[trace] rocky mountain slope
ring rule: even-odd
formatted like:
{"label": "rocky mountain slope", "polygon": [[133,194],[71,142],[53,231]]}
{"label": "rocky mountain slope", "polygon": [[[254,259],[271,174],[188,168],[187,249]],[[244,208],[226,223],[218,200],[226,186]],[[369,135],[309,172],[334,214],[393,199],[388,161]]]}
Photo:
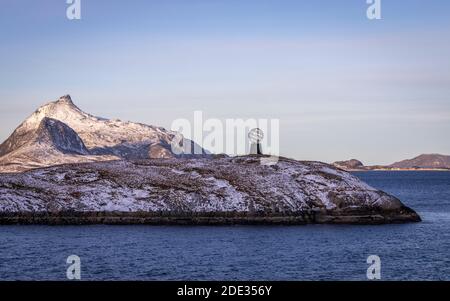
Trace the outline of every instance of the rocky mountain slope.
{"label": "rocky mountain slope", "polygon": [[30,130],[22,133],[20,139],[10,140],[12,146],[10,151],[0,158],[0,171],[17,172],[21,172],[30,169],[65,163],[74,163],[115,160],[120,158],[113,156],[99,156],[91,155],[78,134],[65,124],[57,120],[44,117],[36,128]]}
{"label": "rocky mountain slope", "polygon": [[437,154],[423,154],[412,159],[400,161],[390,165],[389,167],[393,168],[408,169],[418,168],[427,169],[450,169],[450,156],[443,155]]}
{"label": "rocky mountain slope", "polygon": [[0,223],[84,224],[89,223],[126,224],[132,223],[149,224],[231,224],[235,223],[270,224],[336,223],[372,224],[420,221],[420,217],[412,210],[406,207],[396,198],[369,186],[350,174],[325,163],[315,162],[302,162],[283,158],[275,165],[262,165],[259,156],[245,156],[232,158],[226,157],[203,159],[155,159],[132,161],[117,161],[64,165],[29,171],[21,174],[0,174]]}
{"label": "rocky mountain slope", "polygon": [[[6,141],[0,145],[0,172],[13,172],[26,170],[30,168],[73,162],[95,161],[114,158],[135,159],[181,157],[192,157],[191,152],[195,146],[193,142],[182,137],[179,133],[167,130],[163,128],[136,123],[105,119],[93,116],[82,111],[72,102],[69,95],[62,97],[58,100],[47,104],[41,107],[22,123]],[[38,144],[29,143],[39,130],[44,119],[48,133],[53,133],[50,140],[40,140]],[[75,143],[70,146],[71,152],[64,151],[65,145],[58,146],[59,142],[64,144],[68,142]],[[43,148],[51,149],[50,156],[45,156]],[[172,150],[172,144],[175,140],[177,148],[176,155]],[[207,156],[207,152],[203,150],[200,156]],[[79,147],[79,152],[73,152],[74,147]],[[48,120],[55,120],[61,123],[48,122]],[[59,128],[51,129],[54,125]],[[46,146],[47,141],[52,145]]]}

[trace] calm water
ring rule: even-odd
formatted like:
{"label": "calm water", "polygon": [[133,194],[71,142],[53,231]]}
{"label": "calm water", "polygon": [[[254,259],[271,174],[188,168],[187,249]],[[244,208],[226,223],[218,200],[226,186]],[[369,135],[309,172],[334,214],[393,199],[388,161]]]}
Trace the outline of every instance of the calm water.
{"label": "calm water", "polygon": [[373,226],[342,226],[320,225],[277,227],[238,226],[230,227],[81,226],[52,227],[42,226],[0,226],[0,280],[7,280],[48,280],[65,280],[67,255],[75,254],[81,257],[82,279],[87,280],[101,279],[130,280],[359,280],[365,280],[367,267],[366,258],[372,254],[380,255],[382,262],[382,278],[386,280],[425,279],[450,280],[450,172],[370,172],[355,174],[373,186],[384,190],[400,198],[404,203],[418,211],[424,221],[417,224]]}

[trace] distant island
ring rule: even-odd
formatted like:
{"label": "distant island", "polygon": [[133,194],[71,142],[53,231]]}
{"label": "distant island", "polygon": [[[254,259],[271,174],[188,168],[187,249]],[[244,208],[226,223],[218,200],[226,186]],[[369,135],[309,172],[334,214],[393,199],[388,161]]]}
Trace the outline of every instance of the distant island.
{"label": "distant island", "polygon": [[345,161],[339,161],[332,163],[336,167],[348,171],[359,171],[382,170],[386,170],[390,171],[397,170],[406,170],[439,171],[450,171],[450,156],[446,155],[436,154],[423,154],[414,158],[401,161],[388,165],[381,165],[365,166],[361,161],[354,159],[349,160]]}

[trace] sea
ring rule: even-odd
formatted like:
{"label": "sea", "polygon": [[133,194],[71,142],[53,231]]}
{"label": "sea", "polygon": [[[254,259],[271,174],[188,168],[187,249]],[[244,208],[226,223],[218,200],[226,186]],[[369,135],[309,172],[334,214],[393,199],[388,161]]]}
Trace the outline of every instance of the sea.
{"label": "sea", "polygon": [[367,270],[373,268],[374,261],[368,261],[369,256],[377,256],[376,267],[382,280],[450,280],[450,172],[402,171],[372,171],[353,173],[358,177],[373,186],[394,195],[419,213],[424,222],[418,223],[368,226],[346,225],[265,226],[16,226],[0,226],[0,280],[67,280],[67,271],[79,267],[81,280],[363,280],[367,280]]}

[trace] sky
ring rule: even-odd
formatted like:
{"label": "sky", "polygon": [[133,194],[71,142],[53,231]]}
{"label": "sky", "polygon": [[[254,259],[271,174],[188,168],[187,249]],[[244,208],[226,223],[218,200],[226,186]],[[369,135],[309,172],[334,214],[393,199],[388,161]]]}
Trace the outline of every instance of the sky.
{"label": "sky", "polygon": [[381,0],[382,20],[370,20],[365,16],[368,5],[365,0],[136,0],[81,0],[81,20],[66,19],[66,0],[0,0],[0,140],[5,140],[20,123],[42,104],[69,93],[80,109],[98,116],[140,122],[170,128],[173,120],[180,118],[193,119],[194,111],[201,110],[205,118],[275,118],[280,120],[280,153],[285,156],[305,160],[335,161],[356,158],[367,164],[386,164],[425,153],[450,154],[450,0]]}

